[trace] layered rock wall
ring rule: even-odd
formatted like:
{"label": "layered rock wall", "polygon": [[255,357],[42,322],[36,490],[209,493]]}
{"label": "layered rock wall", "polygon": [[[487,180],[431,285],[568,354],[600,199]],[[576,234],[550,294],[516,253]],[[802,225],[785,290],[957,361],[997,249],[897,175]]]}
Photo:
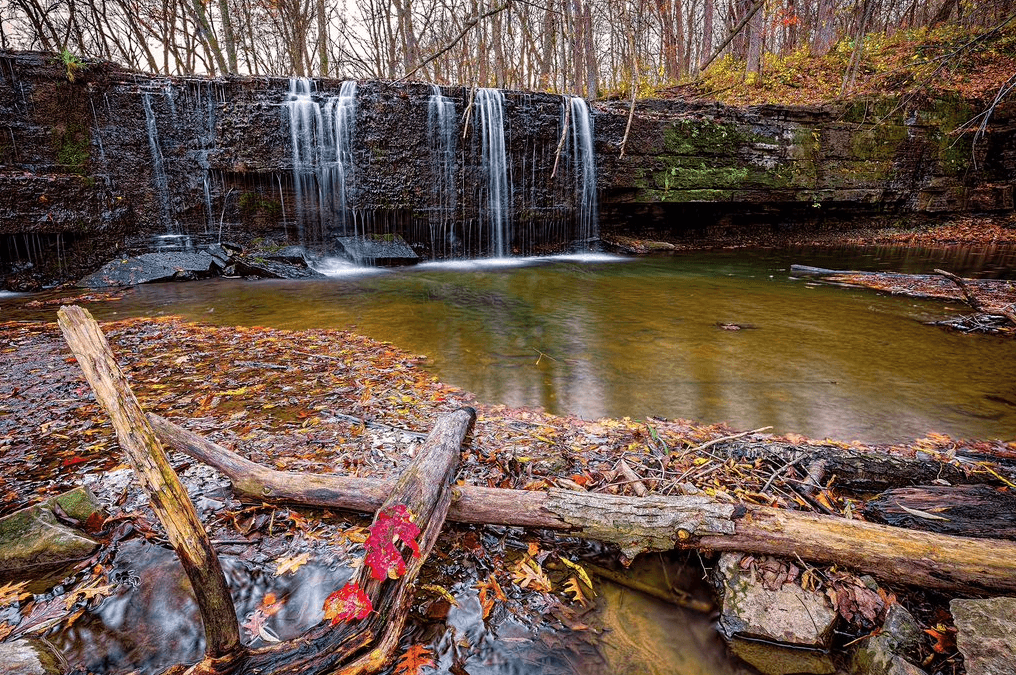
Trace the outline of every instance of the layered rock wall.
{"label": "layered rock wall", "polygon": [[[435,156],[429,105],[432,87],[414,83],[359,82],[346,226],[355,231],[335,233],[325,218],[301,217],[294,188],[288,81],[280,78],[181,79],[140,75],[109,64],[90,64],[70,74],[54,55],[0,52],[0,260],[5,275],[67,276],[94,268],[119,251],[149,248],[160,234],[197,241],[269,239],[327,246],[336,234],[400,235],[425,257],[489,254],[487,173],[473,97],[467,88],[444,88],[442,94],[454,103],[455,135],[453,185],[441,196],[442,169]],[[980,111],[959,101],[854,103],[814,108],[767,106],[739,109],[712,104],[660,100],[639,102],[621,155],[629,111],[623,102],[593,105],[602,230],[624,232],[648,228],[677,235],[692,230],[708,234],[718,227],[805,223],[862,215],[1012,211],[1016,155],[1011,110],[998,109],[985,137],[974,147],[971,133],[952,134],[954,128]],[[504,125],[510,192],[510,251],[524,254],[565,245],[576,236],[576,185],[579,173],[566,144],[559,155],[567,101],[556,95],[504,92]],[[341,81],[316,82],[320,102],[338,93]]]}

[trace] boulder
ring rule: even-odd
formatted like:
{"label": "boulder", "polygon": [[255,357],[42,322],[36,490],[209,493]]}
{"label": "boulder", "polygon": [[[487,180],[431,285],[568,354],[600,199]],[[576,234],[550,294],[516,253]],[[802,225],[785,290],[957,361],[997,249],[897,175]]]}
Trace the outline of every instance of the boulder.
{"label": "boulder", "polygon": [[26,640],[20,639],[0,644],[0,671],[8,675],[62,675],[65,671],[61,664],[61,659],[48,644],[37,640]]}
{"label": "boulder", "polygon": [[[742,554],[727,553],[721,556],[716,566],[714,580],[723,599],[718,627],[734,653],[766,675],[786,675],[792,673],[831,673],[837,670],[828,651],[833,627],[838,615],[824,594],[806,590],[794,581],[773,582],[773,575],[756,576],[755,565],[741,568]],[[756,561],[757,565],[782,566],[788,565],[769,558]],[[787,580],[797,575],[786,574]]]}
{"label": "boulder", "polygon": [[221,268],[219,260],[206,251],[186,252],[148,253],[129,258],[110,261],[94,273],[85,277],[77,282],[78,287],[93,288],[122,287],[155,282],[190,280],[212,276],[218,273]]}
{"label": "boulder", "polygon": [[1016,598],[1006,597],[984,599],[954,599],[949,604],[957,630],[957,646],[964,658],[967,675],[1011,675],[1016,667]]}
{"label": "boulder", "polygon": [[68,519],[83,523],[100,508],[94,496],[86,487],[80,487],[39,504],[21,510],[0,519],[0,583],[14,579],[25,578],[86,558],[93,553],[99,544],[87,535],[63,523],[57,518],[56,511],[61,511]]}

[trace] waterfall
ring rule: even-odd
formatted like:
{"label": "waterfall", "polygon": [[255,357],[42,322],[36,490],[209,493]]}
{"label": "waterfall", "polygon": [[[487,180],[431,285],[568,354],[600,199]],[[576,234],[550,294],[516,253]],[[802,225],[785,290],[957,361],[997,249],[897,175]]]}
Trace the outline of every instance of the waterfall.
{"label": "waterfall", "polygon": [[[314,99],[313,82],[308,78],[292,78],[285,106],[289,112],[293,169],[293,179],[296,213],[301,243],[321,243],[330,229],[337,230],[339,234],[348,234],[350,222],[347,205],[348,187],[353,170],[352,139],[356,110],[356,81],[342,82],[339,95],[326,98],[323,106]],[[314,230],[307,233],[308,226]]]}
{"label": "waterfall", "polygon": [[171,211],[168,182],[164,159],[159,140],[157,124],[149,92],[143,92],[142,96],[146,119],[146,126],[149,146],[152,158],[152,170],[154,186],[159,204],[159,222],[164,232],[168,234],[177,234]]}
{"label": "waterfall", "polygon": [[432,85],[428,105],[428,143],[431,153],[431,159],[435,177],[432,203],[434,207],[430,217],[430,242],[433,253],[442,257],[456,254],[455,247],[454,220],[457,203],[455,150],[457,141],[457,123],[454,101],[442,95],[440,88],[436,85]]}
{"label": "waterfall", "polygon": [[491,252],[494,257],[506,257],[510,251],[509,227],[512,196],[512,187],[509,179],[505,137],[504,108],[504,96],[499,89],[481,88],[476,91],[475,102],[477,122],[480,128],[482,155],[481,160],[486,177],[486,195],[481,200],[481,217],[487,225],[491,243]]}
{"label": "waterfall", "polygon": [[591,115],[586,101],[580,97],[571,97],[570,102],[572,123],[571,128],[571,143],[572,161],[575,173],[575,187],[577,214],[577,226],[576,239],[584,245],[599,238],[598,225],[598,207],[596,177],[596,161],[593,140],[593,127]]}

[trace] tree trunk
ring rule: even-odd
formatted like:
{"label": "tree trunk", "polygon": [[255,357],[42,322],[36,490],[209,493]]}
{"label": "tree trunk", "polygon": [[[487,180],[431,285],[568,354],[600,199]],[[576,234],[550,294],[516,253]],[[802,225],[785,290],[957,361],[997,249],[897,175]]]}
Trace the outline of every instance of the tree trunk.
{"label": "tree trunk", "polygon": [[[735,506],[700,497],[630,497],[552,489],[548,493],[467,486],[453,487],[455,496],[447,517],[458,522],[497,524],[558,530],[576,536],[617,544],[629,559],[641,552],[686,548],[762,553],[842,565],[868,572],[888,581],[940,589],[983,592],[1016,591],[1016,543],[918,532],[861,521],[750,505]],[[169,445],[222,471],[233,483],[234,491],[257,500],[272,500],[320,507],[373,511],[391,488],[389,483],[334,475],[309,475],[276,471],[260,466],[155,415],[149,415],[157,434]]]}

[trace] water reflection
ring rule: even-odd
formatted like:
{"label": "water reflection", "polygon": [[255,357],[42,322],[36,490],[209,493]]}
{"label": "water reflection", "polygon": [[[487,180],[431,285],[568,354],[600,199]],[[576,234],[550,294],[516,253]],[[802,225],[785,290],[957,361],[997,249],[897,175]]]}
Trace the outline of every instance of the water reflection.
{"label": "water reflection", "polygon": [[481,401],[535,407],[587,417],[654,416],[728,422],[743,429],[772,425],[778,431],[869,442],[905,441],[934,431],[960,437],[1011,438],[1016,425],[1016,353],[1010,340],[950,333],[920,324],[963,308],[848,289],[824,287],[788,279],[790,262],[829,267],[875,269],[890,265],[924,272],[937,265],[957,269],[974,260],[983,274],[1011,274],[1012,255],[955,259],[870,249],[835,250],[775,252],[764,251],[683,255],[600,264],[562,260],[519,260],[517,266],[429,265],[371,275],[296,282],[218,281],[141,286],[120,302],[93,306],[102,317],[171,314],[224,325],[265,325],[283,328],[329,327],[351,329],[428,357],[427,366],[442,380],[475,392]]}

